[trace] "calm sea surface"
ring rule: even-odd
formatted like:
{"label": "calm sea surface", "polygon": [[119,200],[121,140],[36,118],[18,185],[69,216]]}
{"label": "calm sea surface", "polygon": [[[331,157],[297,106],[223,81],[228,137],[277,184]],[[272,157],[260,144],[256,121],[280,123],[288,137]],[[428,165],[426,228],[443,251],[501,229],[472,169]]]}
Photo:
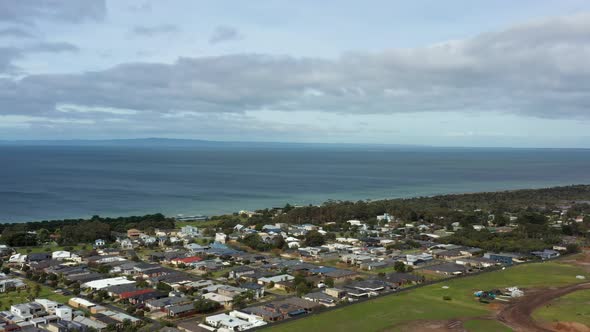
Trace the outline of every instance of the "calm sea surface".
{"label": "calm sea surface", "polygon": [[329,199],[369,199],[524,188],[533,188],[560,185],[590,183],[590,150],[510,149],[463,149],[435,148],[295,146],[279,147],[192,147],[172,148],[73,146],[0,146],[0,222],[86,217],[96,214],[114,216],[161,212],[168,215],[185,214],[212,214],[292,204],[320,203]]}

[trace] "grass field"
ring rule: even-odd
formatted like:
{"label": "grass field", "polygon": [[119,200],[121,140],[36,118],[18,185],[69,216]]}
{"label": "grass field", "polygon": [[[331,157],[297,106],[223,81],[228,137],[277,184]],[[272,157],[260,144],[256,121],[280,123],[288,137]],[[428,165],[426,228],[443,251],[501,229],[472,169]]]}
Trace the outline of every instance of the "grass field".
{"label": "grass field", "polygon": [[479,320],[475,319],[477,320],[472,320],[466,321],[463,325],[467,331],[472,332],[509,332],[513,330],[506,326],[496,321],[492,320]]}
{"label": "grass field", "polygon": [[[34,287],[35,283],[28,280],[24,280],[28,287],[31,291],[30,293],[26,290],[22,290],[19,292],[15,291],[6,293],[0,293],[0,309],[5,310],[9,310],[11,304],[16,304],[21,303],[28,302],[28,298],[33,292]],[[59,294],[54,293],[52,289],[45,286],[41,286],[41,290],[39,294],[38,298],[42,298],[52,300],[66,305],[70,297]]]}
{"label": "grass field", "polygon": [[180,228],[188,225],[196,227],[201,228],[216,226],[222,222],[221,220],[209,220],[205,221],[177,221],[175,222],[175,226],[176,228]]}
{"label": "grass field", "polygon": [[26,247],[21,247],[17,248],[17,252],[22,254],[33,253],[40,253],[58,251],[65,250],[66,247],[70,248],[71,246],[73,252],[79,251],[83,249],[83,248],[92,249],[92,245],[85,245],[65,246],[61,246],[54,244],[49,245],[36,246]]}
{"label": "grass field", "polygon": [[578,322],[590,326],[590,308],[588,304],[590,301],[590,290],[580,290],[582,291],[573,292],[553,301],[546,306],[538,309],[533,313],[533,316],[536,320],[550,323],[559,321],[564,322]]}
{"label": "grass field", "polygon": [[[580,274],[587,275],[580,268],[556,262],[546,262],[517,266],[509,269],[487,273],[476,276],[454,280],[424,287],[414,290],[380,298],[283,324],[268,328],[272,331],[323,331],[327,330],[348,331],[377,331],[385,329],[395,331],[401,330],[404,323],[415,320],[443,320],[460,317],[464,318],[485,316],[491,312],[488,308],[474,299],[473,294],[477,290],[517,286],[523,288],[532,287],[564,285],[577,282],[575,276]],[[482,325],[482,330],[493,324],[479,320],[468,324]],[[451,297],[450,301],[443,300],[443,296]]]}

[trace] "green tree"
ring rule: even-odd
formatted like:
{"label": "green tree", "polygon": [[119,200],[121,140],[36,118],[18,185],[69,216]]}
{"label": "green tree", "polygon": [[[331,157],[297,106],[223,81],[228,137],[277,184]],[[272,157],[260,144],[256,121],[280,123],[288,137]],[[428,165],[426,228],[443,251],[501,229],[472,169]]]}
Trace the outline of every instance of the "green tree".
{"label": "green tree", "polygon": [[305,238],[305,245],[308,246],[320,246],[324,244],[325,244],[325,239],[323,235],[317,231],[313,230],[306,233]]}
{"label": "green tree", "polygon": [[399,261],[396,261],[394,264],[394,270],[399,273],[403,273],[406,272],[406,266],[403,262]]}

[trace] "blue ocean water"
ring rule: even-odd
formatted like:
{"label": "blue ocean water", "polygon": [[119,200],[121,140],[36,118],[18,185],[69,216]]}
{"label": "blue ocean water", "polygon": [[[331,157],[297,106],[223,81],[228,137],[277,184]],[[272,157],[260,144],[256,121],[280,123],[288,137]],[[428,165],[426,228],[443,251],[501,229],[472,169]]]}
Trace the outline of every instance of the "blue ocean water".
{"label": "blue ocean water", "polygon": [[0,222],[7,222],[86,217],[93,215],[115,216],[161,212],[168,215],[185,214],[215,214],[290,204],[317,204],[329,199],[352,200],[526,188],[534,188],[560,185],[590,183],[590,151],[579,149],[491,149],[360,146],[312,146],[284,145],[253,147],[225,145],[221,147],[210,146],[162,147],[118,146],[8,146],[0,146]]}

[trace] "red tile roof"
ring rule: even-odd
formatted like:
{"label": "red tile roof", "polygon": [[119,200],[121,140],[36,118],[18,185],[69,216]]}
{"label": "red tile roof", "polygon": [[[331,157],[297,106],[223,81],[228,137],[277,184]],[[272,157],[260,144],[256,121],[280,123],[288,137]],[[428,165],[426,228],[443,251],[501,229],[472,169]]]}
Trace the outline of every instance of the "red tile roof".
{"label": "red tile roof", "polygon": [[196,256],[191,256],[193,257],[177,258],[172,259],[172,262],[179,263],[185,263],[185,264],[202,261],[203,259],[202,257]]}

